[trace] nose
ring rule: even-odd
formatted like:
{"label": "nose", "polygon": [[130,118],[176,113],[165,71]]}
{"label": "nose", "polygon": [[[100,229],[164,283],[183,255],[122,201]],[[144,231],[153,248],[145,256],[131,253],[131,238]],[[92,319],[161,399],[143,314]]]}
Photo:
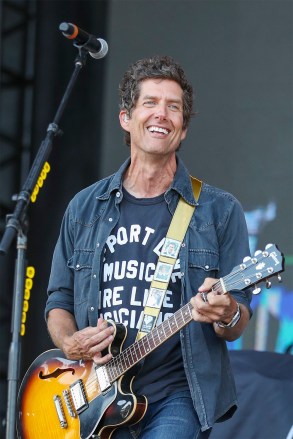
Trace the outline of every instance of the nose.
{"label": "nose", "polygon": [[160,120],[166,119],[167,117],[167,105],[166,105],[162,103],[158,105],[156,109],[156,113],[155,116]]}

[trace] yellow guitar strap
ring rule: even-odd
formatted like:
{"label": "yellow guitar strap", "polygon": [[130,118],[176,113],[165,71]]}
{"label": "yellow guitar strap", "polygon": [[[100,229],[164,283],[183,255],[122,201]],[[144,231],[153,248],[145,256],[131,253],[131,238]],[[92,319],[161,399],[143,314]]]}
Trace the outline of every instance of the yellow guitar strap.
{"label": "yellow guitar strap", "polygon": [[[192,216],[195,210],[195,206],[188,204],[181,196],[175,211],[166,236],[157,264],[152,282],[151,283],[139,330],[136,339],[139,340],[152,330],[156,324],[161,308],[169,282],[183,240]],[[202,181],[190,176],[195,200],[197,202],[201,193]]]}

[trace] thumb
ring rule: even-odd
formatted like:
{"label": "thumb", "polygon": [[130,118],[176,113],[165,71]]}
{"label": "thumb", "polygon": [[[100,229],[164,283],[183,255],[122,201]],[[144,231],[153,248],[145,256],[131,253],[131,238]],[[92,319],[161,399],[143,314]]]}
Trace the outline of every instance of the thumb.
{"label": "thumb", "polygon": [[204,282],[198,289],[199,292],[205,292],[209,291],[216,282],[216,279],[212,278],[206,278],[204,281]]}

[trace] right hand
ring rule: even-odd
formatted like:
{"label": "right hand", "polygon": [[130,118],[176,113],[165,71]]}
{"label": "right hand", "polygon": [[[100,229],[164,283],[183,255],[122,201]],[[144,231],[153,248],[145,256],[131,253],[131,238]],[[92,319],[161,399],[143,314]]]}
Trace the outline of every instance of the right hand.
{"label": "right hand", "polygon": [[92,360],[98,365],[102,365],[108,362],[113,356],[109,353],[103,356],[102,355],[102,351],[106,349],[111,344],[114,338],[113,334],[115,330],[112,325],[108,325],[107,321],[102,318],[99,318],[96,327],[87,327],[81,330],[75,332],[70,336],[66,337],[63,341],[62,349],[67,358],[77,360],[77,359]]}

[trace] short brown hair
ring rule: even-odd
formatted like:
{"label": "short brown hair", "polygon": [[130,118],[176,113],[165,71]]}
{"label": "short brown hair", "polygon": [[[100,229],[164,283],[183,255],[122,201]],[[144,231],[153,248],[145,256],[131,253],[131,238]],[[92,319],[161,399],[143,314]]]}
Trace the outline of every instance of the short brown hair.
{"label": "short brown hair", "polygon": [[[184,71],[180,65],[174,61],[173,57],[165,56],[153,56],[155,57],[141,59],[131,65],[125,73],[119,85],[120,105],[120,110],[126,110],[129,117],[137,102],[140,92],[140,85],[143,80],[150,79],[167,79],[176,81],[181,87],[183,91],[183,129],[185,129],[189,126],[190,119],[193,114],[193,90],[192,86],[187,79]],[[130,145],[130,136],[129,132],[125,131],[125,141],[127,145]]]}

